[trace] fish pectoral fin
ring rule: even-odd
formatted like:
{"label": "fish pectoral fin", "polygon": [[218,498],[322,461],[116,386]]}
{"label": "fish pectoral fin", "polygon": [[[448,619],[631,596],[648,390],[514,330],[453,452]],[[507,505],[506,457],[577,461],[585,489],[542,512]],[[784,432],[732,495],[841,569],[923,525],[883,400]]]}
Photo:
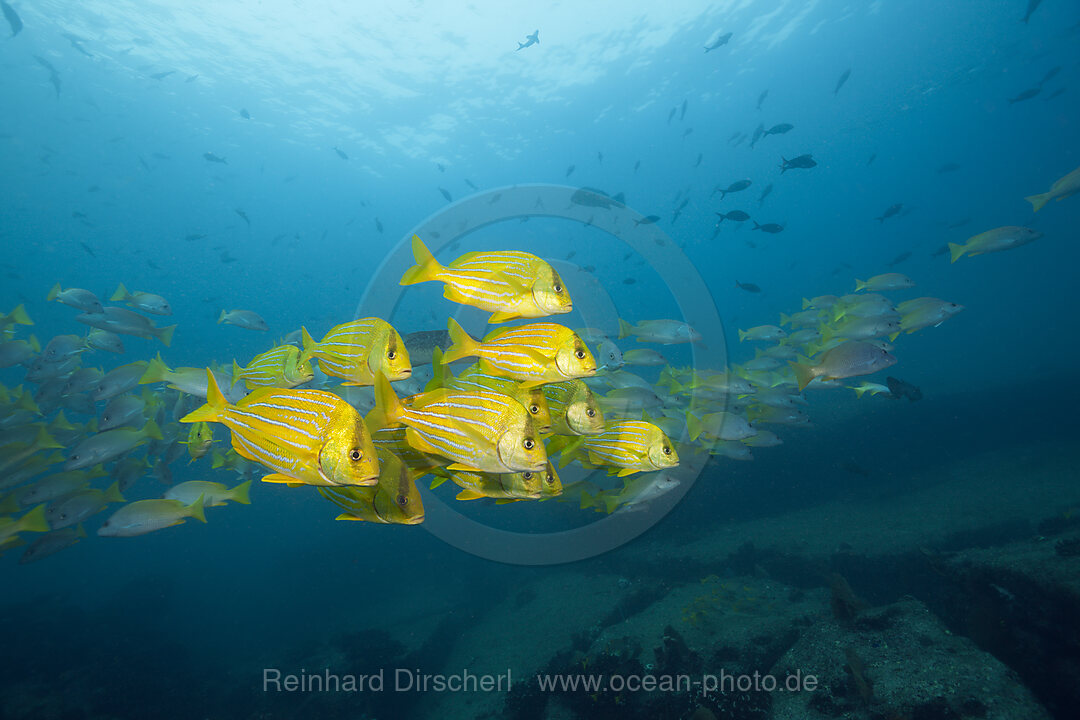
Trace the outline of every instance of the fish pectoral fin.
{"label": "fish pectoral fin", "polygon": [[623,468],[616,473],[617,477],[623,477],[640,472],[637,468]]}
{"label": "fish pectoral fin", "polygon": [[519,313],[515,312],[499,311],[493,313],[488,320],[488,324],[497,324],[521,317]]}
{"label": "fish pectoral fin", "polygon": [[461,463],[452,463],[446,467],[447,470],[454,471],[460,471],[476,473],[482,473],[486,471],[469,465]]}
{"label": "fish pectoral fin", "polygon": [[480,494],[473,490],[469,489],[464,489],[456,495],[456,499],[460,501],[479,499],[486,496]]}
{"label": "fish pectoral fin", "polygon": [[346,513],[343,513],[336,516],[335,520],[340,521],[363,521],[363,518]]}

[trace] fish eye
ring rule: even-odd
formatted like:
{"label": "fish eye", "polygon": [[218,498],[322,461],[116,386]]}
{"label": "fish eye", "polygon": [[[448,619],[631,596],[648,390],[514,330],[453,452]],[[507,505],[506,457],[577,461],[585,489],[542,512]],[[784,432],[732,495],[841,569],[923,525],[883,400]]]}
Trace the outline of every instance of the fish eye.
{"label": "fish eye", "polygon": [[545,479],[548,484],[554,484],[554,477],[549,473],[550,474],[546,474]]}
{"label": "fish eye", "polygon": [[592,408],[588,408],[586,411],[586,415],[591,418],[591,417],[595,417],[596,412]]}
{"label": "fish eye", "polygon": [[353,461],[357,461],[361,459],[362,455],[359,449],[353,448],[349,454],[349,458]]}
{"label": "fish eye", "polygon": [[575,356],[579,359],[584,359],[585,355],[584,351],[580,349],[579,349],[574,352]]}
{"label": "fish eye", "polygon": [[534,441],[530,438],[526,438],[523,444],[526,450],[532,450],[535,446]]}
{"label": "fish eye", "polygon": [[408,497],[404,495],[399,494],[396,499],[397,504],[400,506],[404,506],[408,504]]}
{"label": "fish eye", "polygon": [[540,409],[538,405],[534,403],[529,406],[529,412],[534,415],[539,413]]}
{"label": "fish eye", "polygon": [[530,471],[526,471],[522,473],[522,477],[523,479],[528,480],[532,478],[534,473]]}
{"label": "fish eye", "polygon": [[558,293],[562,292],[563,288],[560,284],[556,283],[553,287],[554,292]]}
{"label": "fish eye", "polygon": [[395,351],[391,350],[387,352],[387,358],[391,360],[395,359],[396,355]]}
{"label": "fish eye", "polygon": [[670,447],[666,445],[662,447],[663,451],[666,455],[670,455],[671,453],[671,449]]}

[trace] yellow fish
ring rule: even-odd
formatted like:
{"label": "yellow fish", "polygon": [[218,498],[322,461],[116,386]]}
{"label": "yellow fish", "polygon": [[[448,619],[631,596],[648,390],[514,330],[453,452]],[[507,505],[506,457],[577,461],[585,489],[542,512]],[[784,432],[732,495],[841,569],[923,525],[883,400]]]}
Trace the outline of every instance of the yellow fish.
{"label": "yellow fish", "polygon": [[246,367],[241,368],[234,359],[233,364],[232,380],[234,384],[242,379],[248,389],[263,387],[292,388],[310,381],[315,376],[309,361],[300,361],[300,350],[293,345],[280,345],[253,358]]}
{"label": "yellow fish", "polygon": [[587,464],[593,466],[607,466],[618,469],[615,474],[622,477],[638,472],[649,472],[677,466],[680,460],[673,444],[664,432],[654,424],[640,421],[617,421],[608,423],[600,434],[579,437],[561,454],[559,466],[563,467],[582,451],[586,454]]}
{"label": "yellow fish", "polygon": [[405,405],[397,398],[385,377],[380,374],[376,379],[375,390],[376,407],[367,418],[370,427],[383,427],[390,424],[406,425],[406,440],[415,449],[454,460],[448,469],[487,472],[541,471],[547,462],[546,452],[527,410],[510,397],[491,391],[464,392],[441,389],[415,396]]}
{"label": "yellow fish", "polygon": [[1024,198],[1032,204],[1034,212],[1038,212],[1051,200],[1060,201],[1070,196],[1080,192],[1080,167],[1055,182],[1048,192],[1029,196]]}
{"label": "yellow fish", "polygon": [[407,441],[407,427],[400,425],[378,429],[371,432],[372,439],[378,452],[389,451],[409,467],[417,478],[435,469],[448,465],[451,461],[437,455],[428,454],[415,449]]}
{"label": "yellow fish", "polygon": [[214,441],[212,429],[209,423],[203,422],[192,424],[186,443],[188,447],[188,451],[192,461],[196,460],[206,455]]}
{"label": "yellow fish", "polygon": [[443,354],[444,362],[451,362],[469,356],[480,357],[479,367],[486,373],[521,381],[521,387],[529,388],[548,383],[596,375],[596,362],[588,348],[578,335],[565,326],[551,323],[537,323],[494,331],[479,342],[472,339],[454,319],[449,318],[448,329],[453,345]]}
{"label": "yellow fish", "polygon": [[400,281],[401,286],[431,281],[444,282],[444,297],[460,304],[473,306],[492,313],[488,323],[499,323],[516,318],[534,318],[571,312],[573,306],[570,296],[557,272],[544,260],[528,253],[512,251],[467,253],[445,266],[440,265],[417,235],[412,237],[412,249],[417,265],[407,270]]}
{"label": "yellow fish", "polygon": [[379,448],[380,472],[378,483],[371,487],[319,487],[317,492],[346,511],[337,516],[336,520],[365,521],[384,524],[401,524],[412,525],[422,523],[424,518],[423,502],[409,468],[390,451]]}
{"label": "yellow fish", "polygon": [[182,423],[219,422],[232,430],[232,446],[241,456],[258,462],[276,472],[261,479],[268,482],[324,486],[345,485],[374,485],[378,476],[378,461],[374,446],[359,415],[353,407],[334,394],[320,391],[259,388],[234,405],[228,403],[211,372],[207,369],[208,381],[208,403],[180,419]]}
{"label": "yellow fish", "polygon": [[392,381],[408,378],[412,372],[409,354],[398,332],[384,320],[372,317],[341,324],[328,331],[321,341],[316,343],[303,327],[302,332],[304,350],[300,356],[300,362],[305,362],[314,357],[319,359],[321,370],[328,375],[342,378],[346,386],[368,386],[373,384],[375,375],[381,371]]}
{"label": "yellow fish", "polygon": [[[453,472],[447,473],[450,479],[462,489],[455,498],[462,501],[484,498],[500,500],[520,500],[541,499],[543,490],[543,478],[546,472],[523,471],[515,473],[495,473]],[[432,483],[433,488],[441,484],[447,478],[441,478]]]}
{"label": "yellow fish", "polygon": [[559,435],[586,435],[600,433],[604,427],[604,416],[598,401],[588,386],[582,380],[570,380],[541,386],[548,404],[551,420],[551,433]]}
{"label": "yellow fish", "polygon": [[432,390],[442,387],[450,389],[467,391],[476,390],[492,390],[514,398],[528,410],[539,432],[545,434],[551,431],[551,418],[548,405],[542,387],[523,388],[513,380],[484,373],[477,365],[470,366],[456,378],[448,373],[441,359],[442,353],[439,348],[434,348],[433,355],[434,378],[425,389]]}

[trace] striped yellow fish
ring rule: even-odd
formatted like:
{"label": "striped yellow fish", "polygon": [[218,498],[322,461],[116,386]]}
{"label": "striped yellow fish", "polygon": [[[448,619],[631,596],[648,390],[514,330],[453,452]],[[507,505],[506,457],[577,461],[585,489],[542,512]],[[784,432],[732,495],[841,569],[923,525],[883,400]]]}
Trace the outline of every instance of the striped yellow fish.
{"label": "striped yellow fish", "polygon": [[596,374],[596,362],[584,342],[570,329],[554,323],[535,323],[492,332],[480,342],[473,340],[454,319],[449,318],[448,329],[453,345],[443,354],[444,362],[451,362],[469,356],[480,357],[480,369],[486,373],[518,380],[525,389],[547,383],[592,376]]}
{"label": "striped yellow fish", "polygon": [[344,510],[336,520],[365,521],[384,524],[402,524],[411,525],[423,523],[424,511],[422,499],[409,468],[391,452],[382,448],[377,449],[380,466],[379,480],[374,487],[317,487],[318,492]]}
{"label": "striped yellow fish", "polygon": [[325,374],[345,379],[343,385],[362,386],[372,386],[376,372],[383,372],[392,382],[410,377],[412,371],[409,354],[398,332],[384,320],[373,317],[336,325],[317,344],[303,327],[302,334],[304,348],[299,361],[304,362],[315,356],[319,361],[320,368]]}
{"label": "striped yellow fish", "polygon": [[259,388],[234,405],[227,402],[212,373],[208,370],[208,403],[180,419],[183,423],[218,422],[232,430],[232,444],[237,453],[248,459],[256,461],[276,472],[261,479],[268,482],[324,486],[347,485],[373,485],[377,481],[379,467],[375,448],[356,409],[334,394],[320,391]]}
{"label": "striped yellow fish", "polygon": [[498,323],[517,318],[534,318],[571,312],[573,306],[570,296],[557,272],[544,260],[528,253],[512,251],[467,253],[445,266],[440,265],[418,236],[412,237],[412,249],[417,265],[407,270],[400,281],[401,286],[431,281],[444,282],[444,297],[454,302],[479,308],[493,313],[489,319],[489,323]]}
{"label": "striped yellow fish", "polygon": [[604,428],[604,416],[597,399],[587,385],[582,380],[570,380],[541,386],[548,404],[551,420],[551,433],[559,435],[586,435],[600,433]]}
{"label": "striped yellow fish", "polygon": [[405,424],[407,442],[415,449],[453,460],[448,469],[484,472],[513,472],[525,470],[541,471],[546,463],[546,452],[527,410],[511,397],[491,391],[464,392],[441,389],[415,396],[405,405],[397,398],[384,375],[376,376],[375,393],[376,407],[367,418],[369,427],[378,428],[393,424]]}
{"label": "striped yellow fish", "polygon": [[583,451],[586,455],[588,466],[607,466],[618,471],[613,473],[621,477],[640,472],[649,472],[677,466],[679,462],[677,453],[672,443],[663,430],[651,423],[639,421],[609,421],[601,433],[581,437],[572,447],[563,451],[559,466],[564,466]]}
{"label": "striped yellow fish", "polygon": [[551,418],[547,402],[542,387],[523,388],[514,380],[485,373],[475,364],[466,369],[456,378],[449,373],[441,360],[441,349],[435,348],[433,355],[434,378],[425,388],[430,391],[439,388],[445,388],[464,391],[483,390],[492,390],[514,398],[528,410],[539,433],[545,434],[551,431]]}
{"label": "striped yellow fish", "polygon": [[[378,451],[390,451],[412,471],[414,477],[418,478],[437,468],[447,466],[451,461],[440,456],[425,453],[415,449],[407,441],[407,428],[402,425],[379,428],[370,434]],[[409,398],[402,401],[407,403]]]}
{"label": "striped yellow fish", "polygon": [[447,477],[462,489],[455,498],[462,501],[484,498],[500,500],[522,500],[539,499],[542,495],[545,471],[541,472],[526,471],[509,473],[446,472],[446,475],[435,480],[430,487],[434,488],[441,484]]}
{"label": "striped yellow fish", "polygon": [[234,359],[233,364],[232,380],[234,384],[243,379],[247,389],[263,387],[292,388],[310,381],[314,375],[309,361],[300,361],[300,351],[295,345],[280,345],[254,357],[246,367],[241,368]]}

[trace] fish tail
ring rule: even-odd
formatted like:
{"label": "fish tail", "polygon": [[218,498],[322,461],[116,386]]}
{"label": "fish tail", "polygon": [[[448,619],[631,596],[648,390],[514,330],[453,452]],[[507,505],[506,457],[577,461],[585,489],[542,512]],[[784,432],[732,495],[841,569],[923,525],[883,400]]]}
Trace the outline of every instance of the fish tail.
{"label": "fish tail", "polygon": [[870,388],[866,387],[852,387],[851,389],[855,392],[857,398],[861,398],[865,392]]}
{"label": "fish tail", "polygon": [[233,501],[242,504],[250,504],[250,499],[249,492],[252,481],[248,480],[238,485],[229,491],[230,497]]}
{"label": "fish tail", "polygon": [[177,324],[163,328],[159,328],[155,334],[165,347],[170,347]]}
{"label": "fish tail", "polygon": [[47,301],[54,301],[62,291],[60,283],[56,283],[50,290],[47,296]]}
{"label": "fish tail", "polygon": [[25,514],[18,520],[17,525],[21,531],[28,532],[48,532],[50,528],[46,519],[45,512],[45,505],[44,503],[37,506]]}
{"label": "fish tail", "polygon": [[227,315],[227,312],[223,309],[220,314],[218,319],[217,322],[219,324],[223,323],[226,319]]}
{"label": "fish tail", "polygon": [[159,352],[156,357],[150,360],[146,370],[140,379],[138,384],[148,384],[166,381],[172,372],[162,359]]}
{"label": "fish tail", "polygon": [[967,249],[964,245],[949,242],[948,245],[951,256],[951,262],[954,263],[963,255],[964,255]]}
{"label": "fish tail", "polygon": [[610,515],[618,506],[619,502],[619,498],[618,494],[601,492],[599,498],[602,502],[606,513]]}
{"label": "fish tail", "polygon": [[619,318],[619,332],[618,339],[623,339],[633,335],[633,326],[621,318]]}
{"label": "fish tail", "polygon": [[689,412],[686,412],[686,418],[687,430],[689,434],[691,441],[696,441],[701,434],[703,429],[701,422],[696,416]]}
{"label": "fish tail", "polygon": [[103,500],[107,503],[123,503],[125,500],[120,491],[118,481],[116,481],[104,491]]}
{"label": "fish tail", "polygon": [[434,256],[418,236],[414,235],[412,239],[412,249],[416,265],[405,272],[399,284],[405,286],[437,279],[438,273],[443,269]]}
{"label": "fish tail", "polygon": [[131,296],[122,282],[121,282],[116,290],[110,298],[110,302],[125,301]]}
{"label": "fish tail", "polygon": [[192,423],[212,421],[217,421],[221,413],[226,407],[228,403],[217,382],[213,373],[207,368],[208,383],[207,392],[207,403],[201,407],[189,413],[179,420],[183,423]]}
{"label": "fish tail", "polygon": [[142,430],[144,437],[154,439],[159,441],[163,441],[163,437],[159,425],[152,419],[148,419]]}
{"label": "fish tail", "polygon": [[32,325],[34,324],[28,315],[23,304],[18,304],[11,312],[8,317],[12,319],[16,323],[23,325]]}
{"label": "fish tail", "polygon": [[301,329],[302,337],[302,350],[297,359],[298,364],[302,363],[314,357],[317,350],[317,344],[303,325]]}
{"label": "fish tail", "polygon": [[231,385],[235,385],[236,383],[240,381],[243,370],[237,363],[234,358],[232,362],[232,374],[231,376],[232,380]]}
{"label": "fish tail", "polygon": [[41,353],[41,346],[39,341],[35,335],[31,334],[28,340],[30,347],[37,353]]}
{"label": "fish tail", "polygon": [[432,354],[432,359],[433,377],[424,388],[425,392],[429,392],[433,390],[445,387],[448,373],[441,348],[435,347]]}
{"label": "fish tail", "polygon": [[376,374],[374,383],[375,407],[365,418],[365,423],[370,431],[380,429],[398,421],[403,412],[403,406],[393,390],[385,374],[381,371]]}
{"label": "fish tail", "polygon": [[588,509],[596,506],[598,498],[593,496],[586,490],[582,490],[580,498],[580,510]]}
{"label": "fish tail", "polygon": [[748,333],[747,332],[740,329],[739,328],[738,333],[739,341],[742,342],[744,341]]}
{"label": "fish tail", "polygon": [[57,442],[48,431],[46,427],[42,426],[39,430],[35,440],[34,444],[38,449],[63,448],[64,446]]}
{"label": "fish tail", "polygon": [[753,230],[757,230],[761,228],[762,226],[758,223],[756,221],[752,221],[754,225],[754,226]]}
{"label": "fish tail", "polygon": [[442,363],[449,363],[470,356],[476,355],[480,344],[468,335],[459,323],[452,318],[448,318],[448,329],[452,345],[442,354]]}
{"label": "fish tail", "polygon": [[867,287],[867,282],[860,280],[856,279],[856,283],[855,292],[859,292]]}
{"label": "fish tail", "polygon": [[789,360],[789,364],[792,368],[796,376],[800,393],[816,376],[813,367],[806,363],[802,363]]}
{"label": "fish tail", "polygon": [[204,511],[205,501],[205,494],[201,494],[194,502],[184,507],[185,515],[196,519],[203,523],[207,523]]}
{"label": "fish tail", "polygon": [[1049,192],[1045,193],[1025,197],[1025,199],[1033,205],[1033,212],[1037,212],[1043,208],[1048,203],[1051,198]]}

